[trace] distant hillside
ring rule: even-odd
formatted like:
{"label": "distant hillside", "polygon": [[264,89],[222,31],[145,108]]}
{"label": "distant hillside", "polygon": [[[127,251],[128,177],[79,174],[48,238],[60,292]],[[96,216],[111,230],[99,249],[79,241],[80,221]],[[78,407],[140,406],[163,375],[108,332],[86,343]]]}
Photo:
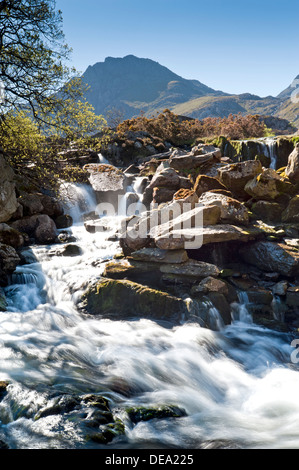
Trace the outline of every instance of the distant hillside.
{"label": "distant hillside", "polygon": [[126,118],[137,115],[142,111],[149,114],[164,110],[166,107],[171,108],[176,105],[195,98],[208,95],[217,96],[223,95],[223,93],[212,89],[196,80],[187,80],[177,75],[158,63],[149,59],[143,59],[130,55],[123,58],[115,58],[109,57],[104,61],[88,67],[83,76],[84,81],[91,87],[86,94],[86,98],[94,107],[98,114],[105,114],[110,110],[114,108],[121,110]]}
{"label": "distant hillside", "polygon": [[290,98],[295,86],[291,85],[276,97],[270,96],[264,98],[248,93],[237,95],[231,95],[211,88],[196,80],[187,80],[174,73],[167,68],[152,60],[129,55],[123,58],[116,58],[108,57],[104,61],[88,67],[83,75],[83,79],[90,87],[85,97],[94,107],[97,114],[102,114],[107,117],[109,111],[118,110],[124,119],[139,115],[141,111],[149,116],[162,111],[167,108],[180,115],[201,119],[208,117],[224,117],[230,114],[258,114],[262,116],[273,116],[285,119],[295,124],[299,129],[299,104],[293,103]]}

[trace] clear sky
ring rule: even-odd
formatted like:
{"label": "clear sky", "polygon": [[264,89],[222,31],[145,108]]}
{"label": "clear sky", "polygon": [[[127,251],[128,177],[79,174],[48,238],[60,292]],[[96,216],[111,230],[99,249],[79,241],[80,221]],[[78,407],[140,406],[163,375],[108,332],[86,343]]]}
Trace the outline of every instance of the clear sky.
{"label": "clear sky", "polygon": [[84,72],[88,65],[103,61],[107,56],[120,57],[132,54],[138,57],[149,58],[158,62],[184,78],[196,79],[213,88],[230,93],[241,93],[248,92],[262,96],[271,95],[275,96],[290,84],[299,73],[299,0],[56,0],[57,7],[62,10],[64,22],[63,26],[67,43],[73,48],[72,63],[79,71]]}

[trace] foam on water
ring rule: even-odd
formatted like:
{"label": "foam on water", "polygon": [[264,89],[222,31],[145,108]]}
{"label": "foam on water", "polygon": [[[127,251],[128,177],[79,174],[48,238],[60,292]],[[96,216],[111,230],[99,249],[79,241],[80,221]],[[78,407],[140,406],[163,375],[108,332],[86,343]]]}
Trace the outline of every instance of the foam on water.
{"label": "foam on water", "polygon": [[[197,322],[167,327],[150,320],[128,321],[113,321],[99,317],[86,317],[78,311],[76,303],[90,279],[99,279],[104,268],[104,261],[112,258],[119,249],[117,244],[107,240],[104,233],[91,234],[78,222],[70,229],[83,253],[78,257],[53,256],[53,247],[30,247],[38,262],[19,267],[13,284],[6,289],[9,304],[8,311],[0,313],[0,360],[1,380],[9,380],[8,394],[0,403],[0,436],[14,448],[78,448],[88,446],[77,422],[62,415],[50,416],[35,420],[35,412],[47,402],[49,391],[76,393],[101,393],[109,399],[113,409],[118,410],[127,406],[151,406],[161,404],[174,404],[185,410],[188,416],[177,419],[153,420],[133,425],[126,420],[126,432],[121,445],[130,448],[148,447],[152,444],[166,447],[197,448],[205,441],[218,440],[245,448],[294,448],[299,446],[299,432],[297,424],[299,417],[299,376],[296,364],[290,364],[292,349],[289,335],[269,330],[253,323],[246,307],[247,299],[241,296],[232,311],[234,316],[232,325],[224,327],[213,305],[209,306],[215,322],[215,331],[201,328]],[[85,193],[85,189],[76,187],[77,194],[86,194],[87,210],[94,209],[90,193]],[[73,213],[78,221],[83,211],[76,206]]]}

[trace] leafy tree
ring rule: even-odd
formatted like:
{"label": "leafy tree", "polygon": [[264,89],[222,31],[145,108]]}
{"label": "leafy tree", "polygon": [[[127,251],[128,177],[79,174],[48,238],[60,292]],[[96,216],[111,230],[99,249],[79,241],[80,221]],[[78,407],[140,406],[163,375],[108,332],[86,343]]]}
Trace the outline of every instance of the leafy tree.
{"label": "leafy tree", "polygon": [[[106,142],[109,135],[106,129],[106,121],[100,116],[95,115],[92,106],[85,102],[79,101],[74,102],[70,100],[65,105],[64,109],[49,118],[47,126],[41,125],[39,121],[33,119],[31,114],[23,110],[16,112],[11,111],[6,114],[5,121],[0,121],[0,143],[4,150],[7,159],[17,173],[40,186],[53,190],[58,189],[62,180],[73,181],[85,181],[87,176],[82,169],[66,160],[65,151],[71,145],[79,153],[88,148],[95,151],[99,151],[102,145]],[[94,133],[98,133],[99,137],[93,137]]]}
{"label": "leafy tree", "polygon": [[0,0],[0,79],[3,83],[5,88],[5,102],[0,105],[0,115],[2,116],[10,109],[29,107],[36,118],[38,113],[40,118],[42,112],[63,104],[66,92],[73,99],[81,93],[81,82],[78,78],[72,81],[73,86],[61,90],[62,85],[67,82],[75,71],[68,68],[65,63],[69,58],[71,50],[65,43],[62,28],[62,18],[61,11],[56,10],[55,0]]}

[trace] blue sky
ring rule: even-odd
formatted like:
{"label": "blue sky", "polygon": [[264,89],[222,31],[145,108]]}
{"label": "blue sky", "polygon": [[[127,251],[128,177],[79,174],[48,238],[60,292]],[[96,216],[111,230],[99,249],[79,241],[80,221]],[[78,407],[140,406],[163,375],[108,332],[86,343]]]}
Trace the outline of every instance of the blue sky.
{"label": "blue sky", "polygon": [[196,79],[209,86],[230,93],[250,92],[261,96],[276,95],[290,84],[299,73],[299,0],[137,0],[56,0],[57,7],[62,10],[64,23],[63,27],[67,43],[73,48],[72,65],[82,72],[90,65],[103,61],[107,56],[122,57],[129,54],[152,59],[167,67],[184,78]]}

